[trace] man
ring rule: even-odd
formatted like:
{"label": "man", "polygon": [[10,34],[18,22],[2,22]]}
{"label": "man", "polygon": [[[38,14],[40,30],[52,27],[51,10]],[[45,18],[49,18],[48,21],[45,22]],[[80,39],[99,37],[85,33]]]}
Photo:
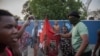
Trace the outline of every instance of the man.
{"label": "man", "polygon": [[98,56],[100,56],[100,48],[99,50],[100,44],[100,29],[98,32],[98,37],[97,42],[94,48],[93,52],[93,56],[97,56],[96,53],[99,48]]}
{"label": "man", "polygon": [[[30,23],[30,20],[26,20],[21,27],[21,25],[18,25],[18,20],[19,20],[19,17],[18,16],[14,16],[14,18],[16,22],[16,28],[17,28],[18,32],[17,36],[15,37],[18,38],[18,40],[16,44],[10,46],[10,48],[13,51],[14,55],[16,55],[16,56],[21,56],[22,55],[22,51],[21,50],[23,49],[21,47],[24,45],[22,43],[20,43],[20,39],[22,39],[24,37],[24,38],[27,37],[28,34],[26,34],[25,29],[29,24]],[[24,39],[23,39],[24,40]],[[26,43],[26,42],[25,42]],[[20,49],[21,48],[21,49]],[[16,50],[15,50],[16,49]]]}
{"label": "man", "polygon": [[34,55],[35,56],[37,56],[38,46],[39,41],[39,37],[37,36],[38,32],[38,21],[36,20],[34,20],[34,28],[32,30],[32,42],[31,47],[33,47]]}
{"label": "man", "polygon": [[16,23],[17,23],[18,35],[17,35],[19,47],[20,50],[22,55],[23,56],[23,55],[26,56],[28,55],[28,43],[29,45],[28,41],[30,40],[27,40],[31,37],[29,33],[30,32],[25,31],[26,27],[30,24],[30,17],[31,16],[27,17],[27,20],[22,24],[24,25],[18,25],[18,21],[19,17],[15,17]]}
{"label": "man", "polygon": [[83,22],[80,21],[80,16],[78,12],[75,11],[71,12],[68,16],[69,20],[73,27],[72,28],[71,32],[67,34],[59,34],[64,37],[69,36],[67,37],[71,36],[71,40],[72,38],[71,42],[72,40],[72,46],[74,50],[75,53],[74,56],[91,56],[91,49],[89,47],[88,32],[88,30],[86,26]]}
{"label": "man", "polygon": [[57,20],[55,20],[54,23],[53,28],[55,32],[55,33],[59,33],[60,32],[60,28],[59,24]]}
{"label": "man", "polygon": [[[0,9],[0,56],[16,56],[18,55],[14,55],[14,53],[11,49],[13,48],[10,49],[9,47],[11,47],[11,45],[15,45],[17,41],[16,35],[17,37],[18,32],[16,28],[16,24],[14,16],[9,12],[5,10]],[[17,47],[16,49],[14,48],[13,50],[17,51]],[[15,53],[16,54],[16,51]],[[20,55],[19,54],[19,56],[20,56]]]}

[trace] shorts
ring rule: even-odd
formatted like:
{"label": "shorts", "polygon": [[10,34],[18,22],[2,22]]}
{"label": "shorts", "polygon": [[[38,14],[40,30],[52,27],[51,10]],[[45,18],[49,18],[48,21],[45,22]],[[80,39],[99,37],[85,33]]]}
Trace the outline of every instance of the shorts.
{"label": "shorts", "polygon": [[35,48],[33,47],[38,43],[37,39],[31,39],[30,46],[31,44],[31,48]]}

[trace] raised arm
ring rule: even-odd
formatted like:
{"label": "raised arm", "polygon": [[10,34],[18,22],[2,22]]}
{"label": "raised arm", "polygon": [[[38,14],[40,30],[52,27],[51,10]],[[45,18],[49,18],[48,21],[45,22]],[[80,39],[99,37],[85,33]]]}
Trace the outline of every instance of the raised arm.
{"label": "raised arm", "polygon": [[19,38],[17,39],[21,38],[22,35],[25,30],[25,28],[29,25],[30,21],[31,20],[26,20],[24,24],[23,24],[21,28],[18,32],[17,38]]}

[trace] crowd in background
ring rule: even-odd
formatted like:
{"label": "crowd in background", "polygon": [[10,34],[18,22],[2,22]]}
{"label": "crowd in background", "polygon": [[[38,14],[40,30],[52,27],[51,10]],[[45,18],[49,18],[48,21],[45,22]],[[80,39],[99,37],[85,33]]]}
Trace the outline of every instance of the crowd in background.
{"label": "crowd in background", "polygon": [[[89,56],[93,55],[91,56],[96,56],[96,52],[100,45],[99,43],[100,41],[100,30],[98,33],[98,40],[93,52],[92,54],[92,49],[90,49],[89,44],[88,34],[89,34],[87,27],[84,23],[80,21],[80,16],[78,12],[74,11],[73,11],[67,16],[69,20],[69,21],[72,25],[72,29],[70,31],[68,28],[65,24],[61,27],[59,25],[57,20],[53,22],[55,23],[53,24],[55,25],[51,26],[48,19],[47,20],[47,16],[46,18],[41,25],[41,29],[38,29],[38,21],[36,20],[34,20],[34,27],[32,31],[32,35],[30,34],[26,31],[25,30],[26,28],[30,23],[31,18],[35,18],[31,16],[29,16],[25,22],[21,25],[18,24],[18,18],[13,16],[11,13],[5,10],[0,10],[0,37],[1,35],[0,40],[0,56],[28,56],[28,46],[31,46],[33,48],[34,52],[34,56],[58,56],[60,52],[62,55],[63,56]],[[38,50],[42,51],[41,52],[41,54],[38,54]]]}

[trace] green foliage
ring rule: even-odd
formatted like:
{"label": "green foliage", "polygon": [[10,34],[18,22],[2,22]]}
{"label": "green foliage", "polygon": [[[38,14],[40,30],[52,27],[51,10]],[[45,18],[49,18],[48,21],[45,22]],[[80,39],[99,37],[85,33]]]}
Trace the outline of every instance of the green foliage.
{"label": "green foliage", "polygon": [[66,19],[67,16],[66,15],[70,12],[74,10],[75,11],[80,11],[81,6],[82,8],[82,2],[81,4],[80,0],[75,1],[77,0],[30,0],[29,2],[29,4],[30,2],[29,7],[31,11],[33,15],[34,13],[34,17],[35,16],[39,19],[44,19],[45,16],[48,15],[48,18],[52,20],[52,19],[56,19],[55,20],[57,19],[60,20],[64,19],[62,20]]}

